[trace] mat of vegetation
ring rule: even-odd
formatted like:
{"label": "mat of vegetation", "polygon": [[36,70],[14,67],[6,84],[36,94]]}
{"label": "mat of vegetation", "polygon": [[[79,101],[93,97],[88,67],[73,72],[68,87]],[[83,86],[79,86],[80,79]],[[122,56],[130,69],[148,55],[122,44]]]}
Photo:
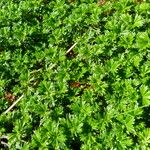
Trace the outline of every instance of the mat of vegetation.
{"label": "mat of vegetation", "polygon": [[98,150],[146,150],[150,149],[150,25],[150,3],[145,0],[99,0],[28,0],[1,0],[0,3],[0,145],[1,149],[20,150]]}

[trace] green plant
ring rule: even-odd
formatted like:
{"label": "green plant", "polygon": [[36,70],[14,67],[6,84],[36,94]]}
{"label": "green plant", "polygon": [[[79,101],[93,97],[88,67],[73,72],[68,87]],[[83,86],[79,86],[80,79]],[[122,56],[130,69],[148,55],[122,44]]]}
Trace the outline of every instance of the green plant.
{"label": "green plant", "polygon": [[[126,149],[145,150],[149,149],[150,145],[150,84],[149,86],[150,78],[150,32],[149,25],[150,5],[147,0],[140,2],[131,0],[109,1],[104,1],[103,4],[95,0],[77,0],[73,1],[63,0],[20,0],[1,0],[0,3],[0,103],[0,148],[14,150],[19,149],[62,150],[67,150],[71,149],[76,150],[102,150],[122,150]],[[6,110],[23,95],[23,96],[13,108],[7,112]]]}

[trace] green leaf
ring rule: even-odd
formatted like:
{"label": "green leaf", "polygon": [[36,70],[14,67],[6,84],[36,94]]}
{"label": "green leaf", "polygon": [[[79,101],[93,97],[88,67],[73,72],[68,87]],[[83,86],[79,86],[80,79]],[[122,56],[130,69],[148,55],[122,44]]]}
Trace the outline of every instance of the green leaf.
{"label": "green leaf", "polygon": [[146,104],[146,106],[149,105],[150,105],[150,91],[148,87],[143,85],[143,86],[140,87],[140,92],[142,96],[142,103],[145,107]]}
{"label": "green leaf", "polygon": [[137,48],[144,49],[148,48],[150,41],[150,39],[147,32],[139,32],[136,37],[136,42]]}

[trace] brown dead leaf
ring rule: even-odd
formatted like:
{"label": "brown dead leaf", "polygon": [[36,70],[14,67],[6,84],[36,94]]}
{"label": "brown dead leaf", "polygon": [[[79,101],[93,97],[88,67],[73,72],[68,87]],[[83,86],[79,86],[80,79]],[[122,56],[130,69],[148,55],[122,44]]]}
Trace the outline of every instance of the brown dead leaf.
{"label": "brown dead leaf", "polygon": [[99,6],[101,6],[105,5],[106,1],[104,0],[99,0],[98,3]]}
{"label": "brown dead leaf", "polygon": [[77,0],[68,0],[68,2],[72,3],[76,1]]}
{"label": "brown dead leaf", "polygon": [[11,94],[13,93],[7,92],[6,92],[4,96],[4,98],[8,101],[12,102],[16,99],[15,95]]}
{"label": "brown dead leaf", "polygon": [[134,3],[139,3],[143,2],[143,0],[133,0]]}
{"label": "brown dead leaf", "polygon": [[77,88],[81,86],[80,82],[71,82],[70,81],[69,86],[73,88]]}

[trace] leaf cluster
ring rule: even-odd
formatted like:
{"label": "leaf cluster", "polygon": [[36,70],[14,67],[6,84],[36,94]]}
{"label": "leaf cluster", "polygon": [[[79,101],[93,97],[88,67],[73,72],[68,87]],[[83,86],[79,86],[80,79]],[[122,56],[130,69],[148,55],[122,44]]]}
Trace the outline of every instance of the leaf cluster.
{"label": "leaf cluster", "polygon": [[[128,0],[111,1],[81,0],[75,0],[71,1],[65,0],[1,0],[0,3],[0,115],[0,146],[2,149],[21,150],[37,149],[44,150],[101,150],[130,150],[134,149],[139,150],[148,150],[150,146],[150,60],[150,5],[147,0],[140,1]],[[6,114],[2,113],[22,95],[25,95],[16,105],[12,110]],[[69,48],[76,43],[72,49]]]}

